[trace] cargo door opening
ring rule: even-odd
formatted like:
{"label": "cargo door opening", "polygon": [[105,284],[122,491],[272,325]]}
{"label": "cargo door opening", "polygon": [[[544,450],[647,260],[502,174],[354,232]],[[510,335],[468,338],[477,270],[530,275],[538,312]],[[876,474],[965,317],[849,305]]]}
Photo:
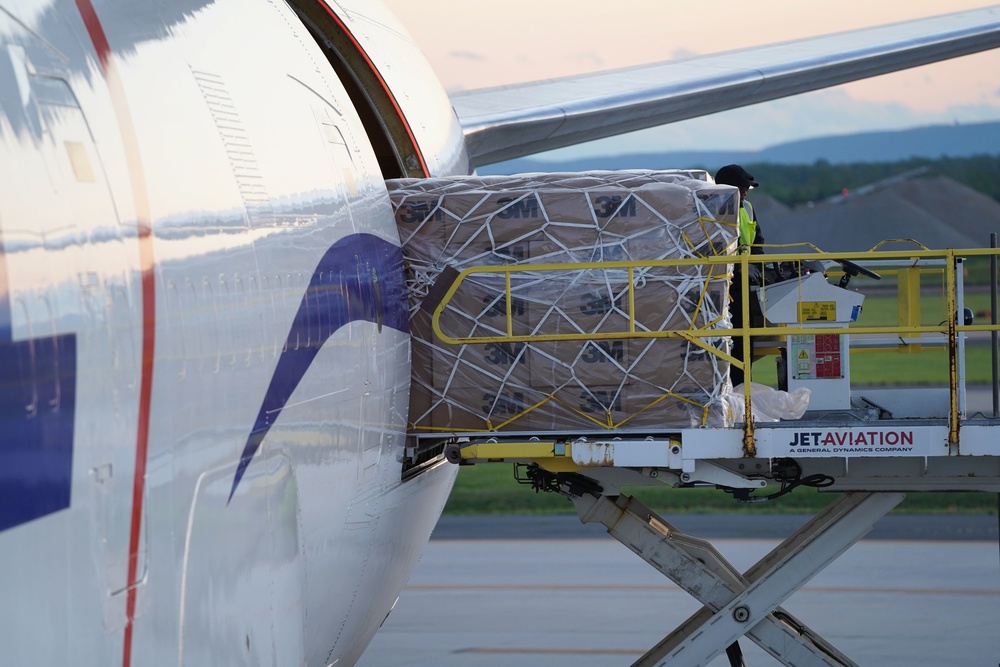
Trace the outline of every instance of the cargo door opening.
{"label": "cargo door opening", "polygon": [[315,0],[289,0],[290,5],[323,52],[348,94],[362,122],[371,145],[376,155],[384,179],[428,176],[425,172],[415,144],[392,96],[374,65],[340,19],[322,3]]}

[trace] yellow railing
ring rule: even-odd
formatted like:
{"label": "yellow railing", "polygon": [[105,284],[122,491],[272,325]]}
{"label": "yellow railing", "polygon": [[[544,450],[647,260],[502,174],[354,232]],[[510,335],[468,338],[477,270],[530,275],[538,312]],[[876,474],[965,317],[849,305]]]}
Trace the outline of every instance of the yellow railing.
{"label": "yellow railing", "polygon": [[[724,335],[743,336],[744,350],[749,352],[751,336],[845,334],[845,327],[778,325],[727,327],[717,320],[684,329],[660,330],[640,330],[636,328],[635,292],[637,271],[660,268],[707,267],[705,285],[698,304],[700,309],[710,280],[732,279],[731,265],[742,266],[737,275],[742,282],[741,303],[730,306],[742,308],[744,322],[750,322],[750,291],[748,265],[781,262],[800,266],[803,261],[829,262],[848,259],[863,265],[880,266],[893,262],[905,262],[909,265],[885,270],[885,275],[896,275],[898,309],[896,325],[862,326],[855,322],[850,325],[850,334],[891,334],[901,338],[896,351],[913,352],[922,344],[902,339],[918,339],[925,334],[945,334],[949,358],[949,384],[951,399],[949,440],[957,443],[959,422],[958,393],[958,333],[999,331],[1000,326],[993,324],[959,324],[956,316],[947,316],[937,325],[921,325],[921,277],[927,273],[944,276],[945,313],[957,314],[961,299],[958,287],[962,282],[956,275],[956,258],[985,257],[1000,254],[998,249],[928,250],[913,242],[919,250],[876,250],[854,253],[826,253],[804,243],[812,252],[774,252],[791,246],[770,247],[770,254],[721,256],[687,259],[622,261],[470,267],[460,271],[434,310],[432,324],[435,335],[444,343],[452,345],[531,342],[586,341],[617,339],[681,338],[744,370],[745,430],[744,449],[749,456],[754,453],[750,387],[751,353],[746,351],[743,359],[737,359],[703,340]],[[541,274],[564,274],[583,271],[624,271],[628,297],[627,325],[624,329],[592,332],[515,334],[511,276],[522,273]],[[441,315],[467,278],[477,274],[502,274],[504,278],[504,303],[506,311],[506,331],[501,335],[454,337],[441,330]],[[830,270],[827,275],[839,275],[839,271]]]}

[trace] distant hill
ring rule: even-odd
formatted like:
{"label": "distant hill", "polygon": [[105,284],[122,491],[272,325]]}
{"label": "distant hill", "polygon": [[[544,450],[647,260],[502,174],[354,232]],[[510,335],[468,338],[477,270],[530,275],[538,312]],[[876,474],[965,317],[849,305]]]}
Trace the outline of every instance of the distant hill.
{"label": "distant hill", "polygon": [[551,162],[525,158],[487,166],[477,170],[482,174],[507,174],[538,171],[579,171],[598,169],[646,168],[650,169],[703,167],[711,170],[728,163],[812,164],[821,159],[834,164],[868,162],[895,162],[913,158],[968,157],[975,155],[1000,155],[1000,122],[959,125],[938,125],[891,132],[873,132],[809,139],[781,144],[757,151],[690,151],[634,154]]}

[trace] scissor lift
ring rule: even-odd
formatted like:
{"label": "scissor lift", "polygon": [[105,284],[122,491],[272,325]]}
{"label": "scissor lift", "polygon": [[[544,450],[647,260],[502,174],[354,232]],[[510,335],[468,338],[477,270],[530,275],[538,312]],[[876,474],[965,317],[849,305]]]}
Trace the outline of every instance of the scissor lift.
{"label": "scissor lift", "polygon": [[[699,600],[705,606],[634,664],[639,665],[702,665],[725,651],[733,665],[743,664],[737,639],[745,635],[785,665],[855,665],[779,605],[863,536],[910,491],[1000,491],[1000,418],[996,410],[996,249],[932,251],[920,250],[872,251],[847,257],[816,252],[705,258],[706,264],[741,263],[742,304],[747,327],[726,332],[744,338],[744,349],[769,350],[781,356],[781,389],[810,389],[810,408],[800,418],[763,421],[755,411],[751,359],[737,359],[703,341],[720,333],[714,328],[635,333],[634,323],[617,335],[681,337],[745,369],[747,381],[742,390],[742,419],[729,428],[683,428],[635,434],[626,430],[570,433],[452,432],[444,452],[451,462],[463,464],[506,462],[518,463],[536,489],[559,492],[571,498],[582,521],[603,523],[614,537]],[[744,574],[737,571],[706,541],[687,536],[619,489],[624,486],[667,484],[677,487],[716,486],[749,503],[766,501],[765,486],[780,482],[783,494],[801,485],[844,493]],[[893,352],[907,354],[937,348],[947,359],[947,371],[938,387],[858,392],[850,382],[850,353]],[[965,388],[965,348],[968,336],[991,337],[994,358],[994,413],[967,414]],[[978,256],[991,256],[993,282],[992,322],[974,325],[964,315],[963,259]],[[858,275],[895,277],[898,313],[895,323],[868,325],[859,320],[864,297],[848,285]],[[748,282],[748,264],[763,258],[791,270],[796,277],[755,289]],[[947,315],[939,324],[927,324],[921,278],[935,276]],[[621,262],[527,268],[553,271],[636,270],[639,264],[671,264],[667,262]],[[483,338],[450,339],[435,328],[444,342],[457,345],[485,342]],[[805,261],[842,268],[837,271],[805,271]],[[436,311],[442,310],[469,270],[461,274]],[[751,320],[751,299],[759,302],[762,319]],[[506,342],[528,341],[508,328]],[[513,273],[524,268],[516,266],[488,268]],[[842,274],[838,285],[828,280]]]}

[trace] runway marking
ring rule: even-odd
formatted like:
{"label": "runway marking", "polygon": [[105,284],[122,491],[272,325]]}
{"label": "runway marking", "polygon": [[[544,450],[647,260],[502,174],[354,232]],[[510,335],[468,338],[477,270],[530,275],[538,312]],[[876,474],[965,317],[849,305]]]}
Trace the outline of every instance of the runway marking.
{"label": "runway marking", "polygon": [[[405,590],[420,591],[580,591],[683,591],[679,586],[658,584],[645,585],[640,584],[466,584],[412,584],[407,586]],[[800,592],[868,594],[874,593],[903,594],[956,595],[985,596],[1000,596],[1000,589],[960,589],[867,587],[807,586],[798,590]]]}
{"label": "runway marking", "polygon": [[638,649],[607,649],[551,648],[526,648],[511,647],[499,648],[475,647],[453,651],[453,653],[494,654],[525,654],[548,655],[643,655],[647,651]]}
{"label": "runway marking", "polygon": [[877,587],[873,588],[851,587],[821,586],[807,586],[798,590],[808,592],[835,592],[858,593],[885,593],[916,594],[951,595],[996,596],[1000,596],[1000,590],[978,589],[948,589],[890,588]]}

